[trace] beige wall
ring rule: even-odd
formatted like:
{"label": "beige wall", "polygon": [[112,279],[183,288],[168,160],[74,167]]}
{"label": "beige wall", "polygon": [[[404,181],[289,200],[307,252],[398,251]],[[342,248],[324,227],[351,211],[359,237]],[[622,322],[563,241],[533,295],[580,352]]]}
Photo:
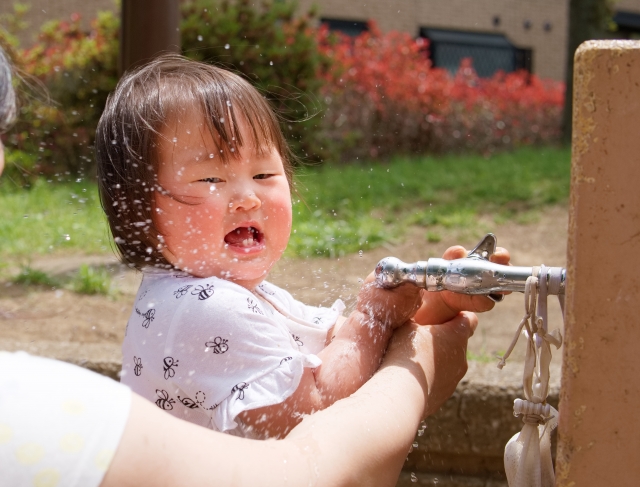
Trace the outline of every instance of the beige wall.
{"label": "beige wall", "polygon": [[[401,30],[417,36],[420,27],[431,27],[504,34],[515,46],[533,49],[533,71],[541,77],[563,80],[566,68],[567,50],[568,0],[358,0],[299,0],[300,8],[307,9],[313,5],[318,6],[321,17],[366,21],[374,18],[383,31]],[[31,31],[22,37],[23,42],[31,41],[38,26],[45,20],[53,18],[68,18],[72,12],[79,12],[85,20],[92,18],[99,10],[116,9],[116,0],[26,0],[32,7],[27,18],[31,26]],[[616,9],[640,13],[640,0],[617,0]],[[0,0],[0,14],[11,10],[12,0]],[[492,20],[496,16],[500,17],[500,25],[495,27]],[[528,30],[523,27],[526,19],[532,24]],[[551,31],[545,31],[544,23],[551,23]]]}
{"label": "beige wall", "polygon": [[[320,16],[353,20],[363,20],[374,19],[383,31],[392,30],[403,30],[417,36],[420,27],[431,27],[453,29],[468,31],[504,34],[517,47],[533,49],[533,71],[541,77],[563,80],[566,66],[568,7],[568,0],[398,0],[391,2],[384,0],[363,0],[363,2],[346,2],[342,0],[300,0],[301,8],[307,8],[314,3],[319,6]],[[500,25],[494,28],[493,21],[494,16],[500,16]],[[543,29],[546,22],[551,23],[551,30],[547,32]],[[531,26],[528,30],[523,27],[526,20],[530,21]]]}

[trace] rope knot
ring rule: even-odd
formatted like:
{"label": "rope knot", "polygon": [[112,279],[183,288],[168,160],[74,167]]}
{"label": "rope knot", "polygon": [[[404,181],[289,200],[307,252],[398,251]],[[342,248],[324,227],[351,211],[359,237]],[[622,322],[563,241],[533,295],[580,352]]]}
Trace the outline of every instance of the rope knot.
{"label": "rope knot", "polygon": [[518,398],[514,400],[514,417],[521,417],[524,423],[531,424],[546,424],[553,416],[551,413],[551,408],[550,404],[536,403]]}

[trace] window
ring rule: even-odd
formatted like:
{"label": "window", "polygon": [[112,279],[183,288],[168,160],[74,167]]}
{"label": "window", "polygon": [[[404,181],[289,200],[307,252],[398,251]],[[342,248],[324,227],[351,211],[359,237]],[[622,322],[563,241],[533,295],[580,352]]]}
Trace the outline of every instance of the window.
{"label": "window", "polygon": [[616,23],[618,36],[625,39],[640,39],[640,14],[626,11],[617,11],[613,17],[613,21]]}
{"label": "window", "polygon": [[444,68],[453,73],[457,71],[461,61],[465,58],[471,58],[474,68],[480,77],[489,77],[499,70],[510,72],[520,69],[531,71],[533,51],[529,49],[520,49],[513,45],[504,35],[498,34],[474,33],[459,31],[426,28],[422,28],[419,35],[429,40],[429,54],[434,66]]}
{"label": "window", "polygon": [[356,37],[364,32],[368,31],[368,27],[367,22],[362,21],[346,20],[326,18],[320,18],[321,23],[326,24],[331,31],[337,31],[352,37]]}

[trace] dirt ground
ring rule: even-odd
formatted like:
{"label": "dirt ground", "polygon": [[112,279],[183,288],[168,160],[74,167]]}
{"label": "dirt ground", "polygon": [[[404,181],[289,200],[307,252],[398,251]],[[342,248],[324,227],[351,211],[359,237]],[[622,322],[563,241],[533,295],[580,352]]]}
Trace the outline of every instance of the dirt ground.
{"label": "dirt ground", "polygon": [[[29,344],[40,343],[69,342],[89,350],[101,344],[113,347],[121,343],[140,277],[137,273],[127,269],[110,256],[60,256],[39,258],[32,261],[32,267],[57,275],[74,272],[83,264],[107,266],[113,274],[118,293],[116,297],[94,296],[82,296],[67,290],[52,290],[0,282],[0,350],[30,349]],[[337,259],[283,259],[270,275],[270,281],[285,288],[299,299],[310,304],[330,305],[336,298],[341,297],[349,308],[354,305],[360,279],[365,277],[380,259],[387,256],[395,256],[407,262],[437,257],[450,245],[458,243],[471,249],[483,234],[465,235],[457,231],[443,232],[441,243],[428,243],[425,228],[411,228],[401,243]],[[533,222],[526,224],[511,222],[498,225],[486,220],[482,225],[497,235],[499,244],[511,251],[513,265],[535,265],[566,266],[567,207],[555,207],[544,211]],[[522,294],[513,294],[491,311],[480,316],[480,325],[469,346],[470,358],[487,362],[507,348],[523,313],[524,306]],[[562,327],[561,317],[558,304],[554,299],[550,304],[550,328]],[[514,360],[521,360],[525,353],[521,342],[513,354]],[[555,353],[554,362],[560,361],[560,353]]]}

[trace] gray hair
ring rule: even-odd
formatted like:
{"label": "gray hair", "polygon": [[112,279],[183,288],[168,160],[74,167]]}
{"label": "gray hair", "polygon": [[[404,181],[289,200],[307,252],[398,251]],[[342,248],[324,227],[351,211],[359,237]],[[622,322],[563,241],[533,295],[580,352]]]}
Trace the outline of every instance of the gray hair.
{"label": "gray hair", "polygon": [[12,67],[8,57],[0,46],[0,133],[5,132],[12,124],[16,117],[16,97],[12,82]]}

